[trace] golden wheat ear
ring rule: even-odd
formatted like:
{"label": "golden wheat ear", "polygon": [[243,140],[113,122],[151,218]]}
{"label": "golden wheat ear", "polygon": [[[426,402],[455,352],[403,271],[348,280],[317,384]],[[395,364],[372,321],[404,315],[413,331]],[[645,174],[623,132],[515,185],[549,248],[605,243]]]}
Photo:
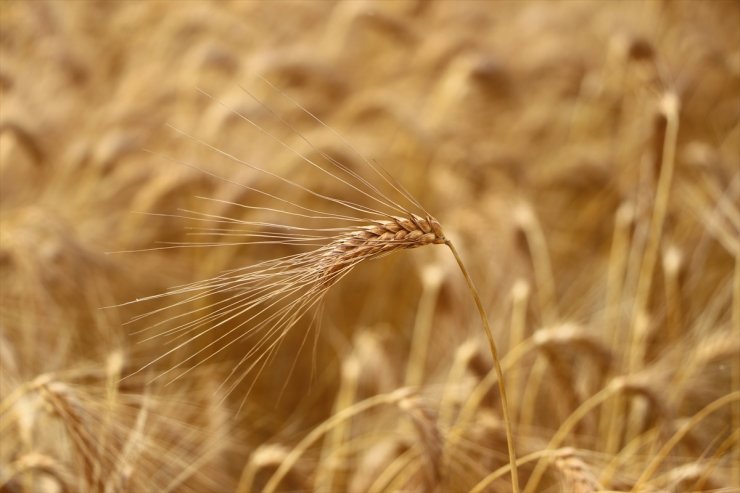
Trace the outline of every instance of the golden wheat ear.
{"label": "golden wheat ear", "polygon": [[[425,210],[413,196],[384,170],[364,157],[334,130],[280,90],[267,83],[322,126],[331,131],[361,159],[377,183],[340,163],[315,147],[291,125],[267,109],[324,160],[313,160],[265,130],[251,118],[202,90],[202,94],[300,158],[306,167],[334,179],[336,184],[348,187],[355,197],[352,201],[316,192],[306,186],[244,161],[199,139],[177,131],[205,150],[252,170],[302,193],[306,193],[320,205],[309,206],[244,185],[238,185],[275,202],[275,207],[246,205],[218,200],[220,204],[285,215],[286,224],[235,219],[217,215],[187,211],[180,217],[205,223],[204,232],[217,232],[223,237],[229,228],[235,228],[231,235],[239,238],[238,244],[258,244],[271,243],[294,246],[314,246],[313,250],[268,261],[224,273],[212,279],[181,286],[155,298],[178,296],[183,298],[170,307],[195,306],[190,310],[152,324],[149,329],[157,329],[155,337],[166,336],[175,346],[148,366],[191,344],[203,344],[174,368],[199,357],[199,364],[212,358],[236,342],[250,339],[252,346],[236,365],[226,380],[232,379],[225,393],[230,394],[250,373],[262,371],[288,333],[306,315],[320,305],[329,289],[361,262],[382,257],[396,252],[431,245],[446,245],[452,253],[465,279],[480,316],[493,360],[500,392],[508,446],[513,492],[519,492],[514,442],[503,373],[487,315],[477,290],[455,246],[444,234],[440,222]],[[334,227],[313,228],[287,222],[306,219],[332,222]],[[163,315],[167,307],[142,315],[138,319]],[[327,211],[327,206],[343,208],[347,215]],[[205,172],[231,185],[237,184],[234,180]],[[220,330],[225,331],[210,342],[203,341]],[[174,321],[178,326],[162,331],[163,325]],[[263,103],[245,89],[246,94],[264,107]],[[189,245],[211,247],[215,242]],[[194,168],[202,168],[192,163],[182,163]]]}
{"label": "golden wheat ear", "polygon": [[361,227],[353,231],[348,232],[332,242],[322,261],[320,286],[329,286],[335,282],[337,276],[361,261],[382,256],[398,250],[416,248],[431,244],[443,244],[447,241],[443,234],[439,222],[430,216],[423,218],[415,214],[410,213],[408,217],[395,217],[391,220],[385,221],[378,221],[374,224]]}

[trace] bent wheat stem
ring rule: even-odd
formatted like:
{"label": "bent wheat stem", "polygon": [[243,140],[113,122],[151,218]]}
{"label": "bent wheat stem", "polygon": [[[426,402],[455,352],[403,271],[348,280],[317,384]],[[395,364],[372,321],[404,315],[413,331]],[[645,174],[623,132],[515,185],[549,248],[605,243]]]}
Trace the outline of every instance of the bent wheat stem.
{"label": "bent wheat stem", "polygon": [[465,279],[472,296],[474,300],[480,316],[492,356],[497,377],[499,390],[501,395],[502,409],[506,433],[512,483],[512,489],[514,493],[519,493],[519,488],[518,475],[511,422],[502,369],[498,355],[497,350],[487,316],[478,292],[458,252],[450,240],[446,240],[445,243],[451,251]]}

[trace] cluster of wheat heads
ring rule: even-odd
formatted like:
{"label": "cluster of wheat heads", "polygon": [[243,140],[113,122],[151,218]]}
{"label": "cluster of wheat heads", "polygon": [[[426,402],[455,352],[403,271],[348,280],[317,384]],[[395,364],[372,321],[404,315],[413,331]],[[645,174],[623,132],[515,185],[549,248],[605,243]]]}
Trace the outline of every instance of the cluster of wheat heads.
{"label": "cluster of wheat heads", "polygon": [[[290,92],[363,149],[371,149],[439,220],[461,251],[478,285],[502,354],[522,485],[531,491],[732,491],[739,482],[740,296],[738,265],[740,128],[737,124],[738,14],[735,2],[495,2],[316,2],[223,2],[126,3],[104,12],[91,2],[6,2],[3,7],[0,125],[0,283],[0,488],[12,491],[112,491],[255,492],[263,490],[341,492],[512,491],[496,371],[481,343],[477,316],[446,248],[423,248],[361,264],[325,293],[321,340],[313,345],[318,363],[308,390],[308,358],[294,358],[319,313],[319,302],[275,345],[260,379],[248,377],[234,388],[247,362],[227,380],[236,362],[262,338],[247,339],[205,359],[229,341],[218,341],[162,378],[150,381],[249,318],[246,313],[226,322],[134,376],[120,380],[191,337],[168,331],[223,307],[215,304],[237,292],[214,293],[158,313],[155,323],[187,311],[203,309],[129,338],[147,319],[120,327],[130,314],[173,304],[174,295],[104,311],[99,308],[246,265],[326,246],[355,230],[413,216],[392,209],[377,217],[333,203],[236,163],[199,143],[181,151],[162,122],[170,122],[228,152],[304,184],[305,161],[263,137],[248,137],[243,120],[213,100],[191,97],[201,85],[240,108],[245,96],[233,85],[267,69],[270,80],[293,81]],[[329,220],[266,210],[274,199],[139,152],[142,147],[208,168],[215,161],[226,161],[217,175],[318,210],[321,204],[357,219],[341,231]],[[317,147],[360,174],[369,168],[293,104],[284,112]],[[307,187],[322,195],[383,209],[378,203],[317,171]],[[201,238],[203,247],[106,256],[106,250],[147,248],[158,240],[181,242]],[[132,210],[167,214],[177,208],[196,211],[189,230],[170,218],[131,214]],[[252,221],[264,236],[242,249],[238,221]],[[334,167],[299,139],[278,135],[312,160]],[[255,318],[255,327],[299,298],[298,291]],[[309,228],[290,232],[318,235],[286,245],[284,231],[271,224]],[[399,126],[405,150],[383,153]],[[408,103],[420,94],[429,96],[414,112]],[[426,221],[422,208],[404,207]]]}

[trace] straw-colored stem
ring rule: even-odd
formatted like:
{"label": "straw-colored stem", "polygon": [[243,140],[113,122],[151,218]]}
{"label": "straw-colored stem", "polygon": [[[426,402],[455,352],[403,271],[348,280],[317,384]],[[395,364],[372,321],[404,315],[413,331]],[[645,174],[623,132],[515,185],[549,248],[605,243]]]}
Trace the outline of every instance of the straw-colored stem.
{"label": "straw-colored stem", "polygon": [[394,404],[406,397],[412,392],[407,388],[402,388],[387,394],[379,394],[342,410],[316,427],[297,444],[283,460],[263,489],[263,493],[274,493],[279,485],[280,482],[294,465],[303,453],[321,437],[340,423],[370,409],[381,405]]}
{"label": "straw-colored stem", "polygon": [[[624,379],[619,378],[590,397],[586,400],[576,409],[571,414],[561,425],[548,444],[546,449],[551,450],[559,448],[568,435],[577,424],[591,411],[604,402],[617,391],[622,389],[624,383]],[[525,487],[524,493],[534,493],[547,467],[547,463],[541,460],[536,465]]]}
{"label": "straw-colored stem", "polygon": [[501,396],[502,406],[502,410],[504,421],[507,440],[509,459],[511,467],[512,489],[513,493],[519,493],[519,489],[518,472],[516,462],[516,454],[514,448],[513,434],[503,374],[495,343],[489,323],[488,318],[478,292],[462,260],[453,244],[448,240],[445,244],[450,248],[465,279],[473,297],[480,316],[492,356],[496,373],[498,377],[498,385]]}
{"label": "straw-colored stem", "polygon": [[[333,458],[341,455],[335,455],[349,438],[350,420],[346,420],[339,423],[328,433],[324,442],[319,465],[326,465],[318,470],[314,483],[314,492],[319,493],[330,492],[336,490],[334,486],[336,469]],[[361,371],[359,362],[355,354],[351,354],[342,362],[340,384],[334,406],[335,412],[351,407],[356,398],[359,375]]]}
{"label": "straw-colored stem", "polygon": [[[736,340],[740,337],[740,249],[736,254],[734,276],[733,298],[732,305],[732,332]],[[740,391],[740,362],[736,358],[732,365],[731,388],[734,393]],[[740,429],[740,402],[736,401],[733,405],[732,416],[733,428],[736,430]],[[734,484],[740,484],[740,467],[734,467],[731,474]],[[740,464],[740,447],[735,447],[733,453],[735,464]]]}
{"label": "straw-colored stem", "polygon": [[[527,311],[529,300],[529,287],[525,280],[519,280],[512,289],[512,301],[510,325],[510,340],[508,356],[517,351],[521,351],[525,338]],[[521,411],[520,406],[523,394],[522,390],[524,387],[524,377],[522,369],[516,369],[510,376],[509,381],[513,383],[510,387],[513,408],[512,415],[519,416]]]}
{"label": "straw-colored stem", "polygon": [[653,476],[673,448],[700,422],[705,418],[719,409],[728,404],[732,404],[736,402],[740,402],[740,390],[726,395],[712,402],[695,414],[686,422],[681,427],[661,448],[657,453],[652,456],[653,458],[635,483],[631,491],[633,493]]}
{"label": "straw-colored stem", "polygon": [[434,313],[441,284],[438,280],[429,281],[425,279],[423,283],[423,289],[417,310],[417,314],[414,326],[414,334],[409,354],[409,360],[406,371],[406,387],[420,386],[423,382],[423,378],[432,331]]}
{"label": "straw-colored stem", "polygon": [[[649,315],[649,306],[653,284],[653,277],[663,236],[663,231],[668,209],[675,168],[675,158],[679,127],[679,100],[676,94],[668,92],[660,102],[660,112],[665,121],[662,131],[662,141],[661,152],[658,157],[659,172],[648,236],[638,277],[632,319],[630,326],[630,349],[627,355],[627,370],[629,374],[636,373],[644,363],[647,346],[647,338],[646,315]],[[629,413],[626,422],[626,439],[636,436],[641,425],[637,413]]]}
{"label": "straw-colored stem", "polygon": [[[715,449],[711,457],[707,457],[707,464],[704,468],[704,470],[692,487],[693,491],[701,491],[705,489],[704,485],[729,451],[732,453],[738,450],[740,442],[740,428],[735,428],[733,432],[721,443]],[[731,471],[733,480],[732,484],[740,484],[734,480],[736,474],[739,468],[734,466]],[[737,401],[732,404],[737,405]],[[733,462],[736,464],[739,462]]]}
{"label": "straw-colored stem", "polygon": [[[632,343],[630,347],[644,346],[644,341],[640,341],[639,320],[648,309],[653,281],[653,275],[657,261],[665,220],[667,213],[674,172],[679,123],[679,102],[677,96],[672,93],[668,93],[661,102],[661,108],[665,121],[660,168],[651,219],[648,240],[643,257],[639,275],[631,327]],[[630,372],[635,372],[642,362],[643,351],[635,352],[630,352],[629,367]]]}
{"label": "straw-colored stem", "polygon": [[[627,344],[624,340],[623,331],[619,330],[622,314],[620,306],[623,298],[628,265],[631,236],[630,230],[634,222],[635,213],[631,204],[625,202],[619,208],[616,214],[610,257],[608,263],[606,309],[606,316],[605,325],[612,334],[611,343],[613,348],[622,347]],[[617,453],[621,444],[621,429],[623,424],[620,419],[626,406],[626,399],[619,394],[616,398],[603,406],[599,422],[601,426],[600,436],[605,437],[603,450],[609,455],[613,455]],[[621,373],[621,361],[616,361],[612,371],[612,377]]]}
{"label": "straw-colored stem", "polygon": [[[481,480],[471,489],[469,493],[481,493],[487,487],[496,480],[504,476],[511,468],[511,463],[500,467]],[[546,449],[537,451],[520,458],[516,461],[516,465],[520,466],[539,459],[553,455],[554,451]]]}

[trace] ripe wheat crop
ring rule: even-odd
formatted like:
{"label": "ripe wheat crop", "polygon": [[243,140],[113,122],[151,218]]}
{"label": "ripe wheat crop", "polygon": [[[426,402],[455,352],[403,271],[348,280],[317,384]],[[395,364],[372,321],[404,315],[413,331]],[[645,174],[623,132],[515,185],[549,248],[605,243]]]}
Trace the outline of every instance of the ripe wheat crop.
{"label": "ripe wheat crop", "polygon": [[740,101],[740,12],[735,1],[389,1],[59,2],[39,1],[0,4],[0,489],[4,493],[279,493],[443,493],[543,493],[589,491],[704,493],[735,491],[740,483]]}

